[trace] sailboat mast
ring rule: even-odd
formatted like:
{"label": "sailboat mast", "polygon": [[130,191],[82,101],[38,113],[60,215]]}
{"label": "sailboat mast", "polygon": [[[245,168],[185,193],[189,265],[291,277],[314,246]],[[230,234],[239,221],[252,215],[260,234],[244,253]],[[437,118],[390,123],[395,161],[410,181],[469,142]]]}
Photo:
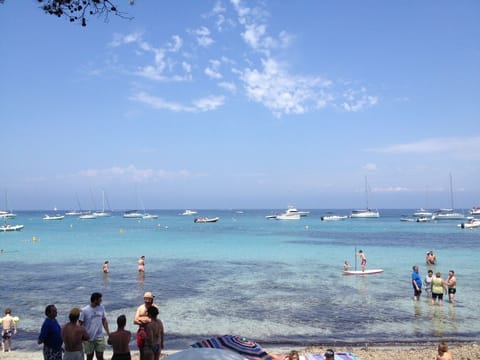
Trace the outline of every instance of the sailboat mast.
{"label": "sailboat mast", "polygon": [[369,209],[369,205],[368,192],[368,185],[367,176],[365,176],[365,188],[366,204],[366,209]]}
{"label": "sailboat mast", "polygon": [[453,191],[453,187],[452,174],[451,173],[449,174],[450,178],[450,191],[451,203],[451,207],[453,211],[454,208],[454,202]]}

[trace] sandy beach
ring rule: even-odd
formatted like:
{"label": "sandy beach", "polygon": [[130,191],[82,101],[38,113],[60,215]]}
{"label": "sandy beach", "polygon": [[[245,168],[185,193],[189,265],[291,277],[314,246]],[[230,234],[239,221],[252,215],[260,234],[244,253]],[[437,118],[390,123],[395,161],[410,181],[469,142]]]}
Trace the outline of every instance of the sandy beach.
{"label": "sandy beach", "polygon": [[[435,360],[437,352],[435,343],[430,346],[414,345],[410,346],[354,347],[337,347],[334,351],[342,351],[351,352],[358,356],[361,360],[403,360],[407,359],[424,360]],[[455,360],[475,360],[480,359],[480,343],[474,342],[463,344],[456,344],[449,346]],[[12,351],[14,352],[1,353],[0,359],[37,360],[43,360],[43,356],[41,351],[33,352]],[[323,353],[329,346],[316,346],[299,349],[300,354],[307,353]],[[138,351],[132,351],[132,360],[139,360]],[[111,351],[105,351],[105,360],[111,359],[112,354]],[[168,358],[168,354],[174,353],[167,350],[162,357],[163,359]],[[278,350],[272,350],[273,353]]]}

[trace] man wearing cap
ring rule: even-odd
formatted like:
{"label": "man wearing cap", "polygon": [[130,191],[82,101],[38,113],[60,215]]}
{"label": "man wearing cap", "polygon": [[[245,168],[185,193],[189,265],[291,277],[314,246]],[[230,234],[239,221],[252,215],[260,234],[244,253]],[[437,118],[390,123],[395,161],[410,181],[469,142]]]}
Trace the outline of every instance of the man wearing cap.
{"label": "man wearing cap", "polygon": [[[137,309],[134,319],[134,324],[139,325],[139,329],[137,332],[141,329],[145,327],[145,325],[149,323],[151,319],[148,315],[148,310],[150,307],[154,307],[158,309],[157,305],[153,303],[155,297],[152,292],[145,292],[144,297],[144,304],[140,305]],[[143,360],[143,349],[139,347],[140,355],[140,360]]]}

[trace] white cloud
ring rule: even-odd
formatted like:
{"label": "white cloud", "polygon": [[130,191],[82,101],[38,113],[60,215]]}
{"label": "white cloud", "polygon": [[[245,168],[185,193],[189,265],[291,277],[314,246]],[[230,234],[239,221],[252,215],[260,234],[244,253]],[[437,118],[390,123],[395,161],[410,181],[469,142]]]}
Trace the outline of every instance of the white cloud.
{"label": "white cloud", "polygon": [[222,75],[218,70],[221,64],[222,63],[218,60],[210,60],[210,66],[205,69],[205,71],[204,71],[207,76],[214,79],[221,79],[222,77]]}
{"label": "white cloud", "polygon": [[428,154],[437,153],[464,154],[467,156],[478,158],[478,146],[480,143],[480,136],[475,136],[471,137],[432,138],[420,140],[415,142],[391,145],[383,148],[371,149],[369,150],[379,152],[399,154]]}
{"label": "white cloud", "polygon": [[186,170],[173,171],[149,169],[140,169],[133,165],[130,165],[126,167],[112,167],[104,169],[87,169],[71,175],[73,177],[84,177],[102,179],[112,179],[116,181],[125,180],[123,181],[142,182],[153,182],[165,179],[169,179],[184,178],[192,176],[190,172]]}
{"label": "white cloud", "polygon": [[232,93],[235,93],[237,89],[235,83],[231,82],[222,82],[218,83],[218,86]]}
{"label": "white cloud", "polygon": [[138,32],[134,32],[134,33],[124,35],[116,33],[114,34],[114,38],[112,42],[108,45],[112,47],[117,47],[123,45],[138,42],[140,41],[142,37],[142,33]]}
{"label": "white cloud", "polygon": [[323,103],[328,103],[330,98],[322,89],[328,87],[332,82],[318,77],[305,77],[292,75],[285,71],[279,63],[272,59],[267,59],[262,61],[263,67],[262,72],[255,69],[246,69],[243,73],[241,77],[244,82],[248,97],[254,101],[261,103],[273,111],[278,116],[283,113],[288,114],[301,114],[306,112],[310,103],[316,106]]}
{"label": "white cloud", "polygon": [[168,50],[170,52],[177,52],[182,48],[183,42],[182,38],[180,36],[176,35],[175,35],[173,36],[172,37],[172,42],[171,42],[167,44]]}
{"label": "white cloud", "polygon": [[373,171],[377,170],[377,165],[373,163],[368,163],[363,166],[363,169],[369,171]]}
{"label": "white cloud", "polygon": [[196,37],[197,42],[200,46],[204,47],[208,47],[214,43],[214,41],[208,28],[204,26],[190,32]]}
{"label": "white cloud", "polygon": [[343,94],[343,98],[346,100],[340,105],[344,110],[348,112],[356,112],[375,105],[378,103],[378,97],[376,96],[368,95],[365,86],[357,90],[355,89],[347,89]]}
{"label": "white cloud", "polygon": [[224,104],[225,100],[225,96],[211,96],[198,99],[192,101],[192,105],[185,105],[175,102],[168,101],[162,98],[151,95],[144,92],[139,92],[130,97],[130,99],[147,105],[155,109],[164,109],[176,112],[189,112],[193,113],[198,112],[204,112],[216,109]]}

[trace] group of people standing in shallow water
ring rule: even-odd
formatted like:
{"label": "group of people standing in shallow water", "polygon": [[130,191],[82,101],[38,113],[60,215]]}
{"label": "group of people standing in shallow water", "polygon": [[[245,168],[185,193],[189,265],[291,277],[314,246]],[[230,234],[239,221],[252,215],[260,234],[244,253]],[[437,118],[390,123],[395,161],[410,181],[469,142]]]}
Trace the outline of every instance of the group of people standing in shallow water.
{"label": "group of people standing in shallow water", "polygon": [[[76,307],[71,309],[69,313],[69,322],[62,326],[56,321],[57,309],[55,305],[51,304],[46,307],[45,312],[46,317],[42,325],[37,344],[43,344],[43,355],[45,360],[83,360],[85,355],[87,360],[92,360],[95,356],[97,360],[104,360],[105,343],[104,330],[107,336],[107,343],[112,346],[113,352],[112,360],[132,360],[129,345],[133,334],[125,329],[127,321],[125,314],[117,317],[117,331],[110,332],[106,311],[102,303],[102,293],[94,292],[90,298],[90,304],[81,309]],[[137,308],[133,323],[139,326],[136,337],[137,343],[140,353],[140,360],[158,360],[164,347],[164,329],[162,321],[158,317],[159,311],[157,306],[154,302],[154,295],[147,291],[144,295],[144,303]]]}
{"label": "group of people standing in shallow water", "polygon": [[[434,277],[434,269],[429,268],[426,276],[423,282],[419,273],[419,268],[417,264],[412,267],[413,272],[411,277],[414,294],[414,300],[419,301],[422,293],[422,288],[424,286],[427,297],[431,298],[432,306],[436,303],[441,306],[443,303],[443,296],[448,294],[448,301],[453,304],[455,302],[455,298],[457,283],[454,270],[449,270],[447,279],[445,280],[441,277],[441,273],[437,271]],[[432,266],[436,264],[436,257],[433,251],[428,251],[426,257],[426,262],[427,266]]]}

